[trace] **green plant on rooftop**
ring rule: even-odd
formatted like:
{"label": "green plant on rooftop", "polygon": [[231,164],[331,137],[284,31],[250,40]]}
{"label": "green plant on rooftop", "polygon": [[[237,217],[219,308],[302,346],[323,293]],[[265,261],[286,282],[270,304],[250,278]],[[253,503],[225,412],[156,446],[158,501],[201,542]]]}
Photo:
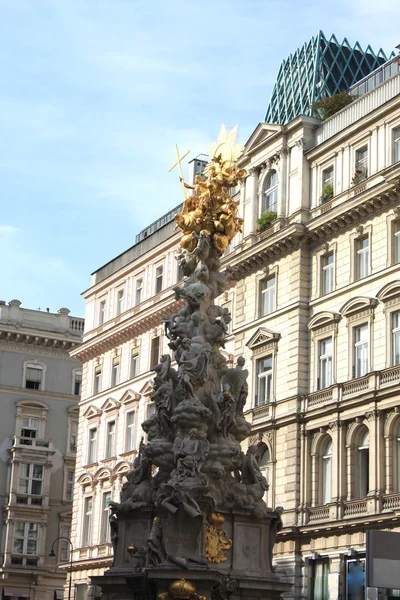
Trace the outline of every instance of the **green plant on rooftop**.
{"label": "green plant on rooftop", "polygon": [[319,101],[312,104],[311,108],[315,111],[321,120],[325,120],[333,115],[353,102],[356,98],[356,96],[352,96],[346,91],[323,99]]}

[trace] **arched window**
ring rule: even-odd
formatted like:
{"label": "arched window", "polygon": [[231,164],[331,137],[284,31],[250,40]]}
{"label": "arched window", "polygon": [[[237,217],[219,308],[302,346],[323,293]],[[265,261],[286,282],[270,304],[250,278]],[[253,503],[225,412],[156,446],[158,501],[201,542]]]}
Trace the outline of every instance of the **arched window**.
{"label": "arched window", "polygon": [[[259,462],[260,470],[263,475],[266,479],[269,484],[270,480],[269,476],[270,470],[270,452],[268,447],[264,447],[264,448],[261,454]],[[268,505],[268,491],[265,491],[264,497],[263,498],[267,505]]]}
{"label": "arched window", "polygon": [[369,487],[369,431],[364,427],[363,430],[359,437],[359,441],[357,449],[356,464],[356,491],[357,497],[362,498],[368,495]]}
{"label": "arched window", "polygon": [[277,171],[273,170],[267,175],[263,188],[261,207],[261,214],[272,211],[277,213],[278,191],[278,176]]}
{"label": "arched window", "polygon": [[325,504],[331,502],[332,498],[332,440],[329,438],[323,446],[322,455],[322,503]]}

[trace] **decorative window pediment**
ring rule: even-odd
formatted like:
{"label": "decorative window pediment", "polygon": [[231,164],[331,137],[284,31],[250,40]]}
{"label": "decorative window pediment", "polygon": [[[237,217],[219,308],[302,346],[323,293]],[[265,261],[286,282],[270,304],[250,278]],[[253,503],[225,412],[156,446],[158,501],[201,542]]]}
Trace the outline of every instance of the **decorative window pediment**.
{"label": "decorative window pediment", "polygon": [[260,123],[256,128],[250,137],[245,146],[245,154],[249,153],[255,150],[259,145],[267,140],[267,138],[274,134],[282,129],[280,125],[276,125],[270,124]]}
{"label": "decorative window pediment", "polygon": [[124,462],[116,465],[114,469],[114,474],[117,475],[122,475],[127,473],[131,468],[128,463]]}
{"label": "decorative window pediment", "polygon": [[319,312],[312,316],[309,321],[307,325],[309,330],[314,331],[318,329],[327,327],[328,326],[332,326],[336,323],[341,319],[341,314],[328,311],[322,311],[324,312]]}
{"label": "decorative window pediment", "polygon": [[121,403],[126,404],[128,404],[139,401],[141,397],[141,395],[133,390],[126,390],[121,398]]}
{"label": "decorative window pediment", "polygon": [[146,382],[142,389],[140,391],[140,395],[143,396],[148,396],[154,391],[152,383],[149,381],[147,382]]}
{"label": "decorative window pediment", "polygon": [[400,302],[400,280],[396,280],[389,283],[382,287],[380,291],[377,293],[377,297],[380,301],[384,303],[388,303],[395,299]]}
{"label": "decorative window pediment", "polygon": [[82,475],[81,475],[78,480],[77,483],[82,486],[92,485],[91,484],[93,480],[93,479],[92,475],[86,473]]}
{"label": "decorative window pediment", "polygon": [[103,411],[93,405],[89,406],[83,415],[86,419],[89,419],[98,418],[101,416],[102,412]]}
{"label": "decorative window pediment", "polygon": [[274,347],[276,346],[281,336],[280,334],[272,332],[264,327],[259,327],[246,344],[248,348],[254,351],[258,350],[259,348]]}
{"label": "decorative window pediment", "polygon": [[107,480],[110,478],[111,474],[110,470],[102,468],[95,474],[95,478],[99,481],[102,481]]}
{"label": "decorative window pediment", "polygon": [[349,300],[344,304],[340,310],[340,313],[346,317],[350,317],[354,315],[367,316],[372,313],[378,302],[377,298],[361,297],[357,297]]}
{"label": "decorative window pediment", "polygon": [[107,412],[118,409],[121,405],[121,403],[112,398],[108,398],[102,407],[102,411]]}

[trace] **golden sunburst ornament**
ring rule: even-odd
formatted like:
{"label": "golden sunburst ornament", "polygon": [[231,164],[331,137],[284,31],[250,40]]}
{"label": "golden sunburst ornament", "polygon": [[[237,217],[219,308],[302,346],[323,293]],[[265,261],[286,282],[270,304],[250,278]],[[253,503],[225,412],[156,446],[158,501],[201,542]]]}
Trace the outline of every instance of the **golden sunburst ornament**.
{"label": "golden sunburst ornament", "polygon": [[211,161],[220,156],[225,167],[229,167],[231,163],[235,163],[244,150],[244,146],[236,143],[238,127],[237,125],[228,132],[224,124],[222,124],[216,142],[211,143],[208,148],[209,155]]}

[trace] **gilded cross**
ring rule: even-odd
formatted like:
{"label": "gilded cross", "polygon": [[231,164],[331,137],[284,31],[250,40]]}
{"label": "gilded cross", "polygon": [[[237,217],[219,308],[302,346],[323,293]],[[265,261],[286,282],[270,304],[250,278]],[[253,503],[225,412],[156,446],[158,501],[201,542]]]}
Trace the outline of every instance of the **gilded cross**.
{"label": "gilded cross", "polygon": [[169,168],[169,172],[170,172],[177,166],[178,166],[180,175],[180,180],[181,180],[184,197],[185,201],[187,197],[187,196],[182,169],[181,163],[184,158],[190,153],[190,149],[181,157],[180,157],[178,148],[177,144],[175,144],[175,148],[177,157],[177,161]]}

